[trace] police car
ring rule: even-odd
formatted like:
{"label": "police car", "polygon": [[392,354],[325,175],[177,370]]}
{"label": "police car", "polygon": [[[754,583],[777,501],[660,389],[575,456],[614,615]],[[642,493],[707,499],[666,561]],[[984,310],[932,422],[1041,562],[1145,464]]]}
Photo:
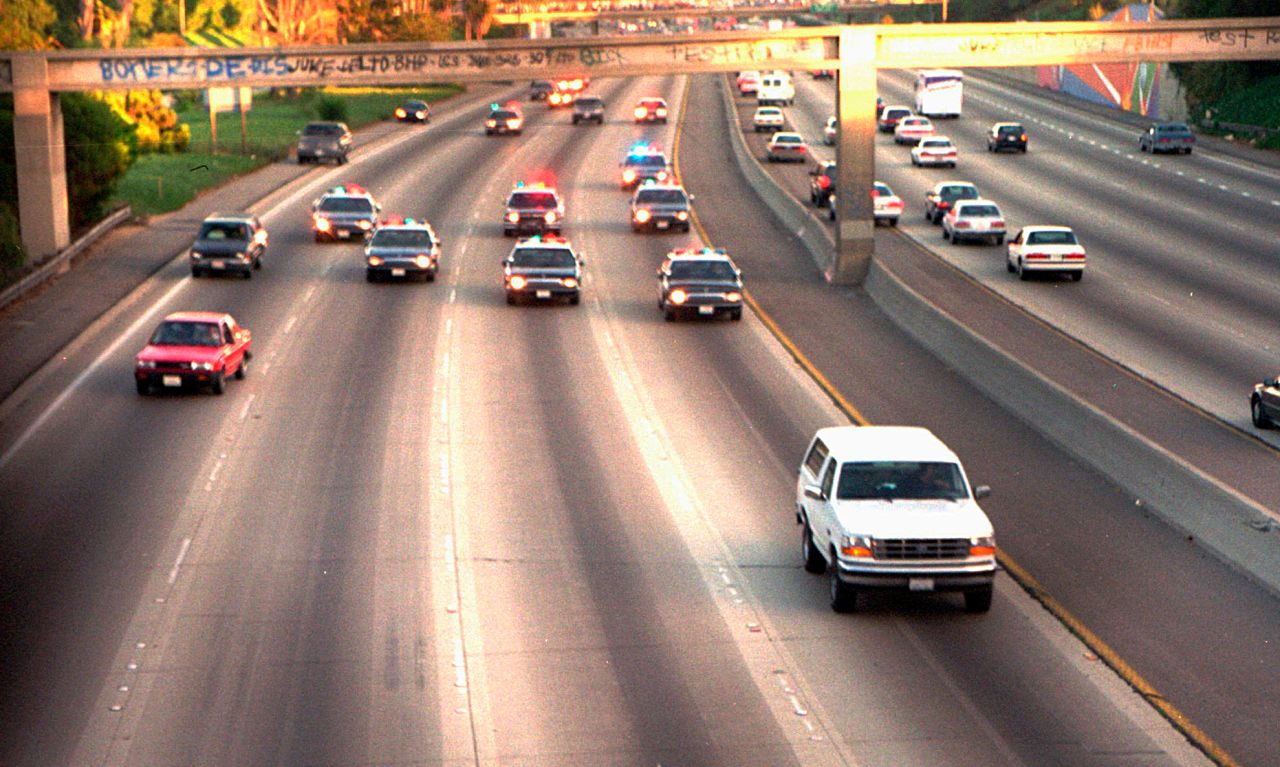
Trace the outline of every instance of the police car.
{"label": "police car", "polygon": [[550,300],[567,299],[570,304],[579,304],[581,296],[581,269],[583,262],[566,240],[557,236],[535,236],[519,240],[503,264],[503,278],[507,304],[513,304],[530,300]]}
{"label": "police car", "polygon": [[681,185],[647,182],[637,187],[630,204],[631,224],[633,231],[637,232],[649,230],[680,230],[687,233],[690,229],[690,202],[692,198]]}
{"label": "police car", "polygon": [[437,273],[440,255],[440,241],[430,224],[410,218],[398,217],[382,220],[377,226],[365,247],[366,279],[370,282],[390,278],[416,278],[433,282]]}
{"label": "police car", "polygon": [[312,202],[312,226],[316,242],[343,240],[366,237],[373,228],[381,207],[367,190],[355,183],[330,188],[319,198]]}
{"label": "police car", "polygon": [[563,202],[555,189],[541,182],[530,185],[518,182],[507,198],[503,221],[503,230],[505,237],[526,233],[549,233],[560,235],[565,212]]}
{"label": "police car", "polygon": [[740,271],[724,250],[703,247],[677,249],[668,253],[658,271],[659,287],[658,307],[663,311],[665,321],[673,321],[683,314],[712,317],[723,314],[736,321],[742,319],[743,303],[743,288]]}
{"label": "police car", "polygon": [[647,144],[637,144],[630,148],[627,155],[621,163],[621,188],[626,190],[648,181],[659,183],[671,182],[674,178],[674,173],[668,160],[659,146]]}
{"label": "police car", "polygon": [[518,102],[508,102],[507,106],[500,106],[496,103],[490,104],[490,111],[485,121],[485,135],[502,135],[506,134],[521,135],[523,128],[524,118]]}

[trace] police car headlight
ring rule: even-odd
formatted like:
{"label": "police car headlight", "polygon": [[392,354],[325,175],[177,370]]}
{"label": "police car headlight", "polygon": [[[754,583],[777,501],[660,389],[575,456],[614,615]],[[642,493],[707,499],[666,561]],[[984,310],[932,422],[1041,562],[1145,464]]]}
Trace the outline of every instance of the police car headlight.
{"label": "police car headlight", "polygon": [[374,266],[374,267],[382,265],[384,263],[384,259],[378,256],[374,255],[369,255],[367,262],[369,266]]}
{"label": "police car headlight", "polygon": [[510,277],[509,284],[512,289],[519,290],[523,289],[527,284],[526,278],[520,275],[514,275]]}
{"label": "police car headlight", "polygon": [[659,181],[663,181],[668,177],[668,173],[664,170],[665,171],[659,171],[656,175],[656,179]]}
{"label": "police car headlight", "polygon": [[635,212],[635,220],[639,223],[645,223],[649,221],[651,217],[650,211],[646,209],[640,209]]}
{"label": "police car headlight", "polygon": [[494,119],[490,119],[486,121],[486,127],[491,128],[495,128],[497,125],[497,121]]}
{"label": "police car headlight", "polygon": [[549,211],[544,215],[544,220],[549,224],[554,224],[557,220],[558,217],[556,211]]}
{"label": "police car headlight", "polygon": [[510,119],[506,121],[506,125],[508,129],[515,130],[519,128],[522,122],[518,119]]}
{"label": "police car headlight", "polygon": [[573,277],[564,277],[561,281],[564,286],[568,288],[575,288],[578,286],[578,282],[577,278]]}
{"label": "police car headlight", "polygon": [[357,222],[357,226],[361,229],[367,231],[372,228],[372,221],[365,220],[361,220]]}
{"label": "police car headlight", "polygon": [[519,216],[518,212],[513,212],[506,213],[506,220],[511,223],[517,223],[519,220]]}
{"label": "police car headlight", "polygon": [[237,252],[234,254],[234,258],[242,260],[247,260],[247,254],[244,252]]}
{"label": "police car headlight", "polygon": [[623,170],[622,177],[623,181],[629,184],[636,180],[637,176],[637,172],[631,169]]}
{"label": "police car headlight", "polygon": [[689,215],[687,211],[676,211],[675,216],[677,220],[684,221],[688,219]]}
{"label": "police car headlight", "polygon": [[203,253],[198,251],[192,250],[190,253],[190,258],[194,259],[198,259],[203,258]]}
{"label": "police car headlight", "polygon": [[415,263],[418,267],[423,269],[427,268],[431,265],[431,261],[430,257],[423,255],[418,255],[415,259]]}
{"label": "police car headlight", "polygon": [[420,110],[415,113],[417,118],[420,119],[425,119],[426,115],[425,111]]}
{"label": "police car headlight", "polygon": [[315,225],[316,229],[323,232],[331,229],[331,225],[328,219],[320,217],[315,218]]}
{"label": "police car headlight", "polygon": [[676,289],[671,291],[668,298],[671,303],[678,305],[685,303],[688,299],[688,295],[683,289]]}
{"label": "police car headlight", "polygon": [[740,302],[742,299],[742,294],[736,291],[732,291],[725,294],[725,300],[732,302]]}
{"label": "police car headlight", "polygon": [[402,108],[396,108],[395,113],[398,118],[402,118],[406,117],[406,111]]}
{"label": "police car headlight", "polygon": [[634,111],[634,115],[636,119],[643,119],[647,114],[647,109],[643,107],[637,107]]}

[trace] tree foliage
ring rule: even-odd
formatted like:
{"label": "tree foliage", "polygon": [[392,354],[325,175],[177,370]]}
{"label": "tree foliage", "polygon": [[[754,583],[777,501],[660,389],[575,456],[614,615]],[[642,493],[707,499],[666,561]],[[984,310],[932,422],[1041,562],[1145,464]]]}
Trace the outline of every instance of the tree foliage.
{"label": "tree foliage", "polygon": [[54,8],[45,0],[0,0],[0,50],[38,50],[48,48],[51,37],[51,30],[57,18]]}
{"label": "tree foliage", "polygon": [[443,41],[451,38],[451,28],[447,21],[431,13],[407,10],[401,0],[341,0],[338,9],[340,17],[340,38],[347,42],[404,41]]}
{"label": "tree foliage", "polygon": [[[1171,65],[1186,93],[1189,110],[1197,117],[1216,103],[1225,95],[1243,90],[1263,79],[1280,74],[1280,61],[1223,61],[1209,62],[1176,63]],[[1274,16],[1276,12],[1276,0],[1176,0],[1169,9],[1170,16],[1180,18],[1218,18]]]}
{"label": "tree foliage", "polygon": [[106,103],[90,94],[67,93],[61,95],[66,151],[66,174],[76,182],[68,185],[69,204],[72,226],[82,226],[94,222],[102,216],[119,180],[129,168],[135,157],[136,138],[133,128]]}

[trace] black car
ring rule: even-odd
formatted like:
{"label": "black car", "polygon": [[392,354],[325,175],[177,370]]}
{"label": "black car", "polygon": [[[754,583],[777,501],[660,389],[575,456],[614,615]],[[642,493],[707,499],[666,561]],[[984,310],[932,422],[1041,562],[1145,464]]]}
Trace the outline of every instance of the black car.
{"label": "black car", "polygon": [[268,237],[266,229],[258,218],[251,213],[236,212],[232,213],[214,213],[205,219],[189,252],[189,259],[192,277],[197,278],[205,274],[237,273],[247,279],[252,277],[252,271],[261,268],[261,258],[265,253]]}
{"label": "black car", "polygon": [[663,312],[665,321],[673,321],[683,314],[707,317],[726,315],[733,321],[742,319],[743,303],[743,288],[740,271],[724,250],[707,248],[684,248],[670,252],[658,270],[659,288],[658,306]]}
{"label": "black car", "polygon": [[366,279],[370,282],[393,278],[419,279],[430,282],[434,280],[439,267],[440,253],[440,241],[430,223],[410,219],[398,218],[380,222],[373,232],[365,248]]}
{"label": "black car", "polygon": [[430,107],[425,101],[417,100],[410,100],[405,102],[395,110],[395,114],[397,121],[404,122],[411,122],[424,123],[429,122],[430,114]]}
{"label": "black car", "polygon": [[530,83],[529,100],[532,101],[545,100],[550,93],[555,90],[555,86],[552,82],[545,80],[535,80]]}
{"label": "black car", "polygon": [[1187,125],[1183,123],[1153,123],[1140,138],[1139,143],[1140,151],[1154,153],[1191,153],[1196,142],[1195,136]]}
{"label": "black car", "polygon": [[1250,400],[1252,423],[1260,429],[1275,428],[1280,421],[1280,377],[1274,377],[1254,385]]}
{"label": "black car", "polygon": [[633,149],[626,157],[621,164],[621,177],[620,184],[622,189],[626,190],[649,181],[657,183],[667,183],[673,178],[672,168],[664,153],[650,149]]}
{"label": "black car", "polygon": [[834,161],[820,162],[816,167],[810,171],[810,198],[815,207],[823,207],[827,205],[829,197],[836,192],[837,174],[837,165]]}
{"label": "black car", "polygon": [[564,205],[556,190],[543,184],[528,186],[519,183],[509,195],[506,202],[503,221],[503,236],[512,236],[528,233],[548,233],[559,235],[563,227]]}
{"label": "black car", "polygon": [[313,122],[308,124],[298,133],[297,158],[299,164],[313,162],[317,163],[324,159],[332,159],[338,164],[345,164],[348,160],[348,153],[352,143],[352,135],[350,129],[342,122]]}
{"label": "black car", "polygon": [[980,199],[980,195],[975,185],[967,182],[945,181],[938,184],[925,195],[925,216],[932,224],[939,224],[954,203],[959,200]]}
{"label": "black car", "polygon": [[570,304],[579,304],[581,296],[581,268],[583,261],[574,251],[568,242],[558,237],[533,237],[518,242],[503,263],[504,286],[507,304],[514,304],[528,300],[548,300],[567,299]]}
{"label": "black car", "polygon": [[604,114],[605,104],[601,98],[594,96],[581,96],[575,101],[573,106],[572,123],[576,125],[582,122],[594,122],[600,125],[604,124],[605,118]]}
{"label": "black car", "polygon": [[987,140],[987,148],[989,152],[996,152],[1006,149],[1027,153],[1028,137],[1023,125],[1017,123],[1001,122],[992,125],[988,131]]}

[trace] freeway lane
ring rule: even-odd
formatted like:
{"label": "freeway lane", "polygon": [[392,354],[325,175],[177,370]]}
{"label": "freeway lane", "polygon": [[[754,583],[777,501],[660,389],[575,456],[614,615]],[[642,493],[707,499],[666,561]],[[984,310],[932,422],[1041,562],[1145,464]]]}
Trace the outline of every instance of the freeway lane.
{"label": "freeway lane", "polygon": [[[130,357],[151,323],[143,322],[1,470],[4,491],[31,540],[58,518],[74,543],[62,579],[35,569],[15,596],[37,620],[23,639],[42,652],[20,665],[31,725],[6,723],[5,763],[201,763],[818,764],[1203,764],[1162,722],[1003,577],[991,615],[965,616],[955,600],[878,600],[864,616],[837,616],[825,606],[823,582],[801,572],[790,510],[795,464],[812,429],[841,418],[756,321],[665,324],[655,306],[654,269],[665,250],[692,237],[631,235],[614,175],[624,147],[643,135],[674,144],[674,128],[632,126],[626,111],[638,96],[656,90],[680,105],[683,78],[597,83],[614,116],[604,128],[567,126],[567,115],[532,109],[525,137],[485,139],[474,127],[407,129],[406,143],[336,171],[335,180],[363,182],[382,198],[386,211],[425,215],[439,226],[446,268],[435,285],[366,285],[355,246],[312,244],[304,216],[309,193],[269,217],[273,260],[253,282],[168,279],[177,287],[165,306],[227,307],[255,331],[257,366],[223,396],[135,397],[127,380]],[[689,175],[713,183],[698,195],[709,226],[734,229],[751,284],[827,314],[816,343],[857,342],[860,358],[885,361],[851,389],[874,412],[955,432],[982,423],[956,444],[977,479],[998,485],[990,508],[1004,537],[1017,544],[1038,512],[997,459],[1014,454],[1068,466],[1062,455],[995,409],[861,302],[822,285],[792,244],[768,230],[758,202],[734,188],[714,149],[718,133],[685,133],[682,157],[709,161]],[[506,307],[499,285],[501,199],[515,177],[551,170],[569,197],[569,235],[589,261],[583,305]],[[1104,512],[1128,502],[1095,475],[1077,468],[1033,488],[1049,498],[1077,493]],[[688,96],[703,127],[716,128],[705,79]],[[932,396],[911,396],[897,384],[906,373],[946,385]],[[85,347],[101,349],[147,309],[139,305]],[[41,489],[53,480],[68,488],[55,498]]]}
{"label": "freeway lane", "polygon": [[[948,134],[961,150],[957,169],[912,169],[908,147],[895,146],[887,134],[877,138],[877,172],[908,204],[901,225],[952,263],[1012,301],[1231,424],[1280,446],[1280,437],[1254,429],[1249,421],[1248,392],[1276,367],[1277,351],[1272,332],[1274,308],[1280,300],[1280,217],[1280,169],[1245,163],[1202,147],[1191,155],[1143,155],[1136,148],[1139,129],[973,76],[967,83],[965,117],[937,122],[938,132]],[[940,229],[921,220],[923,195],[935,182],[952,178],[975,182],[984,195],[1000,204],[1012,232],[1029,223],[1059,223],[1073,226],[1088,250],[1090,262],[1084,283],[1076,286],[1045,279],[1023,284],[1004,271],[1004,247],[952,246],[941,242]],[[833,111],[834,87],[797,77],[801,98],[789,115],[808,137],[820,138],[822,122]],[[1022,120],[1031,138],[1027,155],[985,152],[985,129],[996,120]],[[889,103],[914,104],[909,76],[899,71],[881,73],[881,93]]]}
{"label": "freeway lane", "polygon": [[[1271,747],[1238,712],[1243,705],[1264,721],[1280,721],[1280,712],[1272,706],[1273,676],[1264,670],[1274,663],[1267,628],[1258,634],[1249,628],[1261,616],[1274,615],[1274,600],[1189,546],[1169,529],[1147,525],[1146,515],[1131,498],[1113,505],[1084,495],[1082,481],[1068,482],[1066,491],[1055,491],[1050,477],[1067,476],[1076,466],[1050,456],[1043,462],[1028,452],[989,448],[991,420],[1008,421],[1007,412],[971,419],[941,405],[921,406],[940,386],[928,376],[906,376],[914,367],[890,354],[873,357],[883,370],[902,371],[904,378],[866,373],[863,357],[842,355],[824,345],[819,327],[838,311],[820,292],[796,300],[789,277],[787,290],[765,306],[818,364],[872,420],[897,419],[905,412],[932,424],[953,446],[978,436],[968,462],[1007,473],[1012,465],[1027,516],[1016,541],[1004,533],[1001,544],[1075,614],[1114,647],[1158,689],[1246,763],[1268,763]],[[949,310],[992,332],[1020,323],[1000,316],[999,301],[982,301],[988,312],[962,306],[969,287],[888,230],[880,231],[877,251],[913,284],[942,297]],[[1117,376],[1102,371],[1094,388],[1080,387],[1093,401],[1140,412],[1144,429],[1161,417],[1153,407],[1178,407],[1145,395],[1130,383],[1106,384]],[[1203,440],[1193,451],[1207,455],[1226,450],[1269,463],[1275,458],[1240,449],[1229,436],[1195,425]],[[1251,491],[1274,495],[1274,470],[1237,465],[1231,480],[1252,483]],[[775,175],[805,200],[808,191],[802,168],[778,168]],[[1167,611],[1163,605],[1184,603],[1193,593],[1204,593],[1209,604],[1195,607],[1197,627],[1190,627],[1187,611]],[[789,111],[801,121],[820,110],[802,106]],[[712,232],[721,242],[748,244],[758,237],[735,238]],[[1033,287],[1072,290],[1081,286],[1035,282]],[[950,176],[954,171],[916,170],[915,174]],[[1214,652],[1204,653],[1204,637],[1213,637]],[[814,270],[807,259],[792,269]],[[1244,705],[1238,691],[1251,687]],[[894,153],[905,151],[891,145],[880,151]],[[1066,371],[1076,379],[1090,371]],[[1018,413],[1017,418],[1032,419],[1035,413]],[[1004,493],[992,502],[1004,504]]]}

